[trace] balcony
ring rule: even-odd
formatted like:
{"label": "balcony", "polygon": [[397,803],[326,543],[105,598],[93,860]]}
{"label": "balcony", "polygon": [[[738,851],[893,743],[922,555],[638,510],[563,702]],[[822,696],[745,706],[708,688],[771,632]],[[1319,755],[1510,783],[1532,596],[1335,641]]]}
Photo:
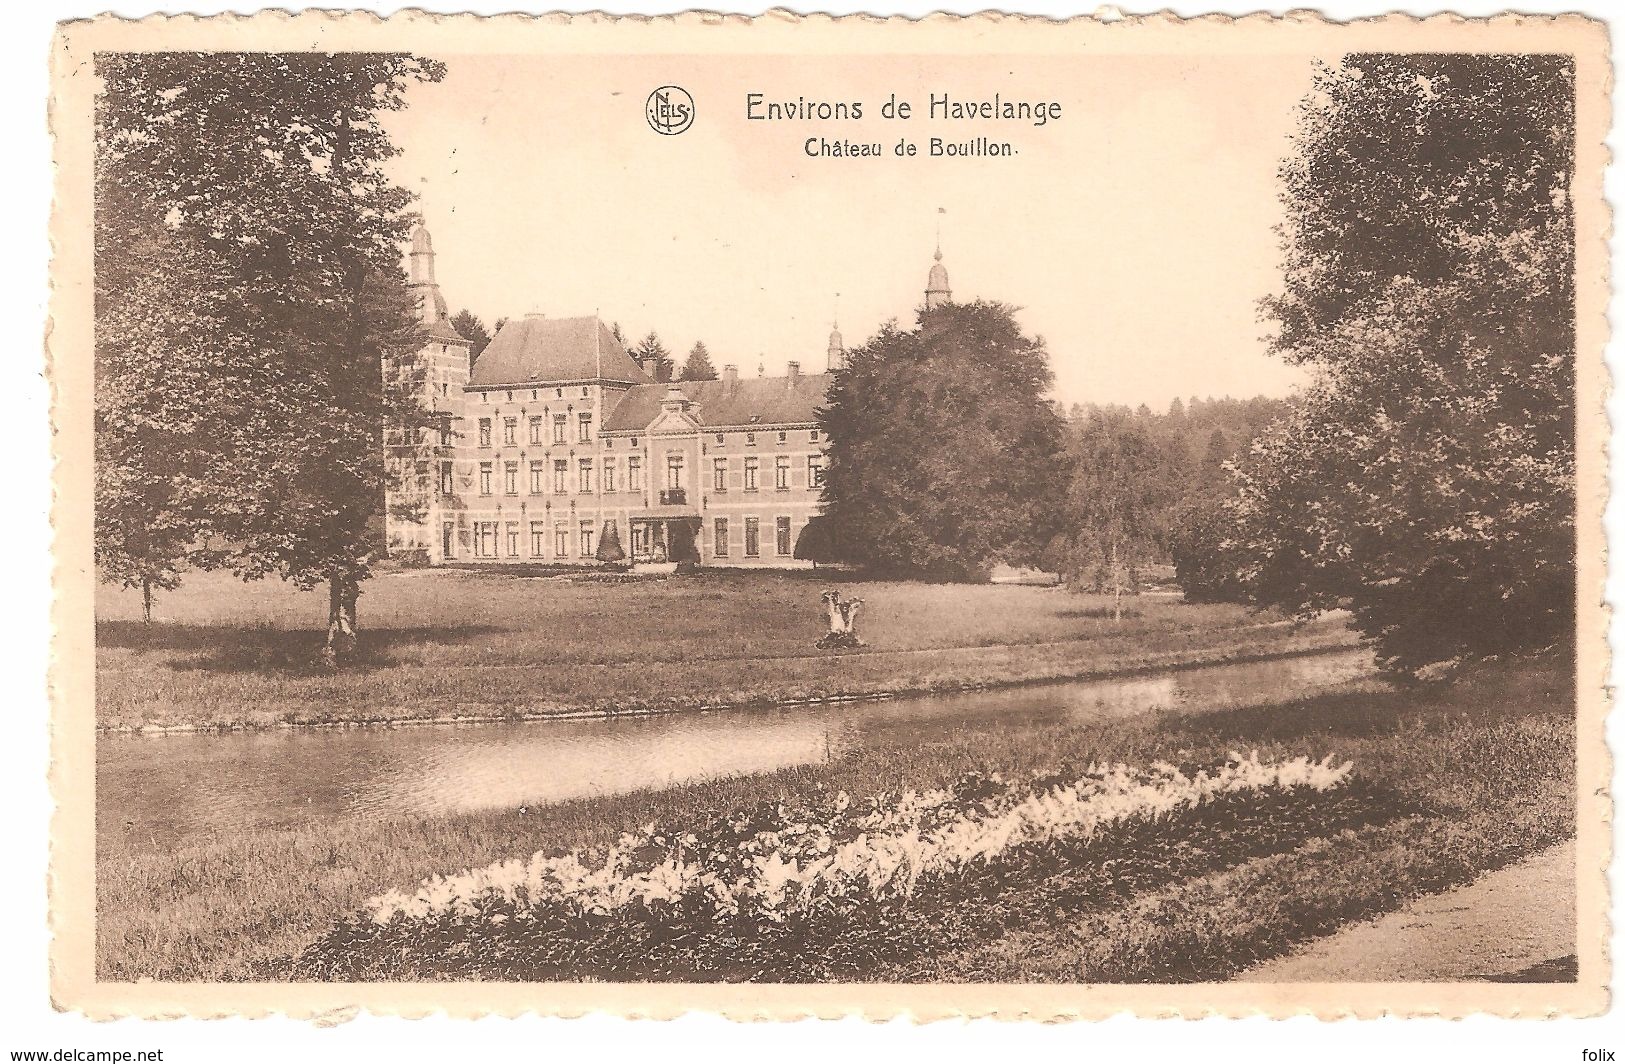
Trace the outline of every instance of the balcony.
{"label": "balcony", "polygon": [[664,506],[684,506],[688,504],[686,488],[669,488],[659,491],[659,505]]}

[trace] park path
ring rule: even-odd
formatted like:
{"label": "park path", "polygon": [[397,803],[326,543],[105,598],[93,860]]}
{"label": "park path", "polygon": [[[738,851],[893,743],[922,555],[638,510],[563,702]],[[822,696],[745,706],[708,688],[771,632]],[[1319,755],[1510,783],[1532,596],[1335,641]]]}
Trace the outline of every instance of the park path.
{"label": "park path", "polygon": [[1457,981],[1486,979],[1547,970],[1552,962],[1576,953],[1576,849],[1571,839],[1446,892],[1419,898],[1392,914],[1350,926],[1240,974],[1238,981],[1263,982],[1378,981]]}

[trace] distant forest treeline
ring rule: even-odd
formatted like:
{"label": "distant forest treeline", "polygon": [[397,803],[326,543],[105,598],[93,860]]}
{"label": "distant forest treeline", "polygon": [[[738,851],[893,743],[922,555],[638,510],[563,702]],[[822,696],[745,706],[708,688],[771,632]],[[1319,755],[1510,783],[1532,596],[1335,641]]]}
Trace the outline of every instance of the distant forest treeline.
{"label": "distant forest treeline", "polygon": [[1165,412],[1117,404],[1073,404],[1067,411],[1067,444],[1074,460],[1070,510],[1090,514],[1091,537],[1064,532],[1053,541],[1046,561],[1075,585],[1110,591],[1119,579],[1136,586],[1146,565],[1173,563],[1184,548],[1192,526],[1220,504],[1234,490],[1223,466],[1242,457],[1263,430],[1290,410],[1286,400],[1264,397],[1192,398],[1174,399]]}

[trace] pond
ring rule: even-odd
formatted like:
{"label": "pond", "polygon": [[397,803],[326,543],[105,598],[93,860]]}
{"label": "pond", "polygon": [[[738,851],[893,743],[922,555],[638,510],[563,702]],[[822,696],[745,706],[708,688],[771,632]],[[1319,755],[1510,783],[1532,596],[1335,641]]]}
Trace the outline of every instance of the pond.
{"label": "pond", "polygon": [[1107,720],[1157,711],[1208,711],[1280,699],[1371,674],[1373,667],[1368,651],[1348,650],[1316,655],[984,692],[840,704],[643,718],[395,728],[320,729],[143,736],[106,734],[97,739],[98,832],[134,834],[130,841],[161,849],[248,827],[283,827],[334,818],[448,814],[611,794],[828,760],[854,748],[910,748],[958,729],[987,729],[1008,724]]}

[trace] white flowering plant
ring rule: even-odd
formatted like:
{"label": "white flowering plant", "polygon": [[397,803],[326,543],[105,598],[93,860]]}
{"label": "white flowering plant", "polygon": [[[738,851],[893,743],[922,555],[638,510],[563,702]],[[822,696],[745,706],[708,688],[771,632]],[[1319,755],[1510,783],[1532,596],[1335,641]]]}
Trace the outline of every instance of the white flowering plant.
{"label": "white flowering plant", "polygon": [[[605,845],[507,860],[377,896],[300,958],[303,971],[326,978],[450,974],[515,978],[798,978],[814,969],[859,974],[879,962],[904,958],[918,943],[962,922],[964,904],[996,902],[1011,913],[1032,907],[1033,888],[1061,878],[1076,897],[1108,896],[1148,876],[1165,878],[1184,863],[1213,859],[1194,839],[1205,833],[1233,854],[1315,830],[1311,807],[1348,791],[1351,766],[1328,758],[1271,761],[1236,753],[1217,766],[1093,765],[1078,773],[1047,773],[1016,784],[995,775],[967,775],[951,786],[854,799],[844,792],[714,814],[686,826],[646,825]],[[1330,826],[1366,815],[1342,803]]]}

